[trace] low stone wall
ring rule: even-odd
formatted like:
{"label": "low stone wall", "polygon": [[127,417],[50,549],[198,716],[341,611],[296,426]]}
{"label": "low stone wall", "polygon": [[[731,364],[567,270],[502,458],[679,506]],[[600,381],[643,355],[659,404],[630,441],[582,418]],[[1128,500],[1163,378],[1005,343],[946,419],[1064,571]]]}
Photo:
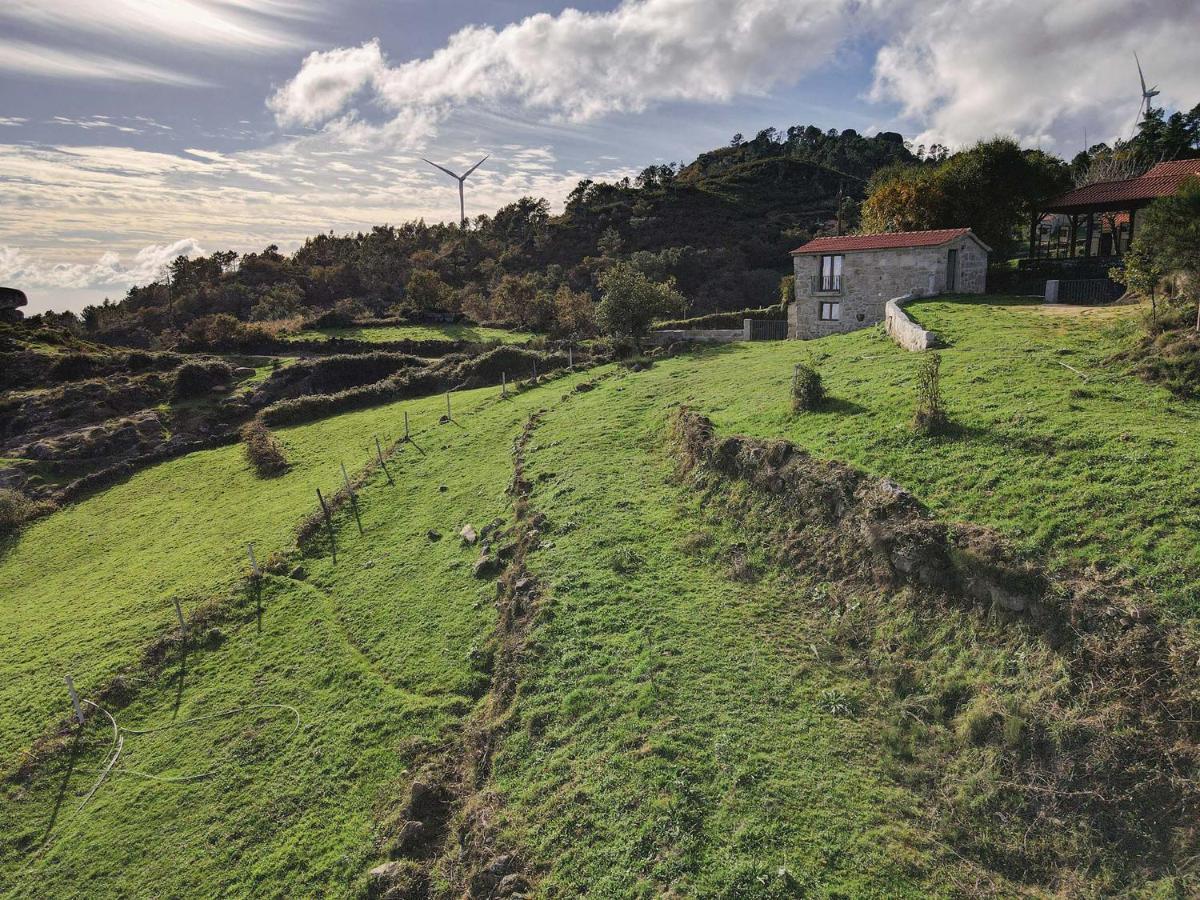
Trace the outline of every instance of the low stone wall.
{"label": "low stone wall", "polygon": [[689,341],[715,343],[728,343],[747,339],[745,327],[734,329],[674,329],[655,331],[648,334],[646,339],[647,343],[658,345],[666,345],[681,341]]}
{"label": "low stone wall", "polygon": [[938,345],[938,336],[934,332],[924,329],[910,318],[903,310],[903,304],[917,298],[917,294],[908,294],[889,300],[885,305],[885,322],[887,333],[900,347],[912,351],[924,351]]}

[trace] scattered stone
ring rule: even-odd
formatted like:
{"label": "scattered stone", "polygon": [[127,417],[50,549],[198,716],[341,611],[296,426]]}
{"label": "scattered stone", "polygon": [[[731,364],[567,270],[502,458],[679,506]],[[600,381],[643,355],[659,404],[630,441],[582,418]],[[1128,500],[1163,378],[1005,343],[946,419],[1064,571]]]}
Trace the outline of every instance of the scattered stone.
{"label": "scattered stone", "polygon": [[425,836],[426,828],[423,822],[408,819],[401,827],[394,843],[395,848],[400,852],[407,852],[420,844]]}
{"label": "scattered stone", "polygon": [[460,534],[464,542],[468,544],[473,544],[478,540],[478,535],[471,524],[466,524],[461,530]]}
{"label": "scattered stone", "polygon": [[428,539],[429,540],[434,542],[439,541],[442,537],[441,533],[433,529],[429,529],[426,534]]}
{"label": "scattered stone", "polygon": [[395,896],[410,884],[413,867],[411,862],[395,860],[384,863],[370,870],[369,874],[370,890],[370,895],[374,897]]}
{"label": "scattered stone", "polygon": [[440,493],[444,493],[448,491],[448,486],[444,484],[440,484],[438,489]]}
{"label": "scattered stone", "polygon": [[504,878],[513,873],[516,863],[515,857],[511,854],[504,854],[492,860],[481,870],[472,876],[469,883],[469,895],[473,898],[480,898],[493,896]]}
{"label": "scattered stone", "polygon": [[448,424],[452,421],[450,416],[443,414],[439,419],[439,424]]}
{"label": "scattered stone", "polygon": [[513,586],[514,590],[518,592],[522,591],[529,587],[533,582],[533,579],[529,577],[523,577],[518,579]]}
{"label": "scattered stone", "polygon": [[375,564],[373,560],[367,560],[362,566],[363,569],[369,569],[373,568]]}
{"label": "scattered stone", "polygon": [[289,574],[289,577],[296,580],[304,580],[307,576],[307,571],[303,566],[298,565],[293,568]]}
{"label": "scattered stone", "polygon": [[489,577],[495,573],[498,567],[498,561],[496,557],[488,554],[484,554],[473,564],[473,575],[477,578],[485,578]]}
{"label": "scattered stone", "polygon": [[512,873],[503,877],[495,890],[496,896],[501,897],[514,897],[523,896],[530,886],[528,880],[522,875],[518,873]]}
{"label": "scattered stone", "polygon": [[253,376],[256,370],[250,367],[237,367],[233,369],[233,376],[236,378],[245,378]]}

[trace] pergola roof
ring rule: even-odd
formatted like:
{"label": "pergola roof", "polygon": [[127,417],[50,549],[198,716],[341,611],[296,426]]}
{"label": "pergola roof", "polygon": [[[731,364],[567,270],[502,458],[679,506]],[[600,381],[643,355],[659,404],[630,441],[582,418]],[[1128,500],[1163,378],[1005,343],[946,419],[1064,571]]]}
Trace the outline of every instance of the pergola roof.
{"label": "pergola roof", "polygon": [[1097,182],[1066,193],[1056,198],[1044,207],[1045,212],[1069,213],[1103,209],[1126,208],[1130,205],[1139,206],[1157,198],[1172,195],[1187,177],[1200,174],[1200,158],[1159,163],[1139,177],[1119,180]]}

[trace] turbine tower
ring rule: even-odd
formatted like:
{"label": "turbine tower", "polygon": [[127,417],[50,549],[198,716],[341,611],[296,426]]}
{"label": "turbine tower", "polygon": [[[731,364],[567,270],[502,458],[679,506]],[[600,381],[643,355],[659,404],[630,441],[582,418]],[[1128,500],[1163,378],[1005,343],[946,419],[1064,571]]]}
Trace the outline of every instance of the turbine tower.
{"label": "turbine tower", "polygon": [[422,157],[423,161],[436,168],[455,179],[458,183],[459,194],[460,198],[460,227],[465,228],[466,224],[464,190],[464,185],[466,178],[474,172],[491,155],[488,154],[463,174],[461,176],[442,166]]}

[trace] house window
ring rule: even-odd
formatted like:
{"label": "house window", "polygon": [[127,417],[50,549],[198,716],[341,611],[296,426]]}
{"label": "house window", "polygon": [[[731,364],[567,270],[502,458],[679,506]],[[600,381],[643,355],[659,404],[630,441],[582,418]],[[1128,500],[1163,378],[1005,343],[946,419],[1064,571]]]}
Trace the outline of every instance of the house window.
{"label": "house window", "polygon": [[840,319],[840,302],[828,302],[822,301],[819,305],[819,319],[825,321],[836,321]]}
{"label": "house window", "polygon": [[820,260],[820,268],[818,284],[818,290],[824,292],[840,291],[844,255],[821,255]]}

